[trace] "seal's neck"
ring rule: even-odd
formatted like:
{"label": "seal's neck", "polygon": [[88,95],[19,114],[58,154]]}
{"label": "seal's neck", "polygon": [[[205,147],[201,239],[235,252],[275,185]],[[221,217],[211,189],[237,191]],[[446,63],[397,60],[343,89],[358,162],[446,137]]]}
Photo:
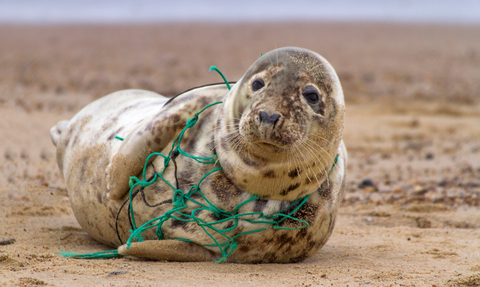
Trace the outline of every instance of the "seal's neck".
{"label": "seal's neck", "polygon": [[280,150],[274,147],[251,144],[241,138],[235,125],[225,123],[225,117],[219,117],[214,140],[216,152],[220,163],[226,176],[240,189],[267,199],[284,200],[294,200],[307,195],[318,189],[327,178],[330,170],[335,161],[336,149],[323,152],[318,154],[312,151],[313,147],[306,145],[300,145],[286,149]]}

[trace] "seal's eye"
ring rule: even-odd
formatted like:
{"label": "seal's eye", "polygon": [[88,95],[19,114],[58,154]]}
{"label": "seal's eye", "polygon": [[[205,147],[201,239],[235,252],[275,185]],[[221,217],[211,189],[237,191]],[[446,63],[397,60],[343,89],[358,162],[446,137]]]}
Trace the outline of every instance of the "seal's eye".
{"label": "seal's eye", "polygon": [[320,98],[319,94],[315,87],[311,86],[308,86],[304,88],[302,95],[304,96],[308,103],[313,104],[315,104],[319,102]]}
{"label": "seal's eye", "polygon": [[264,87],[264,85],[265,85],[263,80],[259,78],[257,79],[252,83],[252,87],[253,91],[256,91]]}

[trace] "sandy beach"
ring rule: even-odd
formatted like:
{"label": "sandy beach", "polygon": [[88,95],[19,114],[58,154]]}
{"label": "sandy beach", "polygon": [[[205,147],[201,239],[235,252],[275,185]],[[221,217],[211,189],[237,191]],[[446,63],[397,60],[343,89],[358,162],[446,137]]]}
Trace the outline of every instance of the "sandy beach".
{"label": "sandy beach", "polygon": [[[456,25],[419,25],[372,23],[307,23],[227,24],[186,23],[182,24],[140,25],[0,26],[0,286],[250,286],[480,286],[480,26]],[[333,234],[324,247],[311,258],[296,264],[269,264],[261,265],[157,262],[132,259],[90,260],[68,259],[56,255],[57,251],[94,252],[111,249],[93,240],[77,223],[71,209],[49,134],[49,129],[60,120],[69,119],[84,106],[97,98],[122,89],[139,88],[170,96],[195,86],[222,81],[218,74],[207,71],[211,65],[217,66],[230,81],[236,81],[261,54],[282,46],[298,46],[318,52],[332,64],[340,77],[347,105],[344,139],[349,155],[346,193]]]}

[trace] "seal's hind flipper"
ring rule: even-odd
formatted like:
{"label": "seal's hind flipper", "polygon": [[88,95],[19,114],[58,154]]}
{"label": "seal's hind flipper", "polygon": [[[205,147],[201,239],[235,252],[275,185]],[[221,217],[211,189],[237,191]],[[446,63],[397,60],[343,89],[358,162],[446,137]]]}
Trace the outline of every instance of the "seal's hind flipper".
{"label": "seal's hind flipper", "polygon": [[63,131],[68,124],[70,122],[67,120],[62,120],[64,121],[60,121],[58,124],[51,128],[50,132],[51,138],[52,141],[55,146],[57,146],[58,142]]}
{"label": "seal's hind flipper", "polygon": [[141,242],[136,242],[131,244],[130,248],[127,249],[125,245],[118,247],[118,253],[124,255],[129,255],[142,258],[157,260],[161,260],[183,262],[199,262],[212,261],[214,257],[212,252],[199,245],[194,243],[176,240],[149,240]]}

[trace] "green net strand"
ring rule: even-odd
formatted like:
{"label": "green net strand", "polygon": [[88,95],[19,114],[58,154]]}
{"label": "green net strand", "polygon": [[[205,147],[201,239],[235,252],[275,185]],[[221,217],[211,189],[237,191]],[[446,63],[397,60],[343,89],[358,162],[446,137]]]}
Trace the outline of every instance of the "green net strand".
{"label": "green net strand", "polygon": [[83,254],[75,252],[70,252],[62,251],[58,252],[58,254],[64,257],[66,257],[78,259],[102,259],[121,258],[125,256],[120,254],[119,254],[117,250],[109,250],[111,251],[106,251],[93,253]]}
{"label": "green net strand", "polygon": [[[301,198],[291,203],[287,207],[271,214],[265,214],[261,212],[254,212],[240,213],[240,209],[247,204],[261,198],[254,195],[237,205],[232,211],[224,210],[214,205],[202,192],[200,186],[205,179],[212,174],[222,170],[222,166],[214,168],[208,172],[194,185],[186,193],[174,186],[164,178],[164,174],[171,161],[180,155],[190,158],[201,164],[221,165],[216,154],[209,157],[200,157],[189,154],[181,149],[180,144],[186,131],[197,123],[199,115],[209,108],[223,102],[219,101],[206,106],[192,117],[186,121],[186,125],[174,140],[168,155],[156,152],[149,155],[146,159],[142,173],[143,181],[133,175],[129,181],[129,206],[131,221],[131,233],[126,243],[126,249],[130,249],[132,242],[143,242],[142,233],[151,228],[156,228],[155,233],[158,240],[177,240],[199,244],[186,238],[165,238],[162,229],[163,224],[170,219],[194,223],[202,229],[212,240],[212,244],[204,244],[205,247],[218,248],[222,256],[214,262],[224,262],[237,248],[237,238],[244,235],[251,234],[267,230],[272,228],[278,230],[291,230],[309,227],[309,223],[293,216],[308,200],[310,195]],[[160,179],[173,190],[172,201],[172,208],[160,216],[152,219],[137,227],[135,219],[133,205],[134,193],[137,189],[148,187]],[[61,256],[84,259],[114,258],[123,257],[116,250],[84,254],[72,252],[60,252]],[[149,163],[159,156],[163,157],[165,167],[159,172],[154,170],[154,174],[148,181],[146,174]],[[238,227],[241,221],[254,225],[261,224],[260,228],[238,233],[232,236],[228,235]],[[208,222],[195,215],[202,211],[206,211],[215,216],[218,220]],[[290,227],[280,226],[287,219],[297,222],[298,226]],[[230,90],[230,86],[223,75],[216,67],[212,66],[209,70],[215,70],[221,75]],[[234,224],[223,229],[220,225],[230,221]],[[337,162],[337,156],[330,172],[332,171]],[[200,195],[200,201],[191,197]]]}
{"label": "green net strand", "polygon": [[230,89],[231,91],[231,87],[230,85],[221,71],[215,66],[211,66],[209,69],[209,71],[212,71],[213,70],[217,72],[222,78],[226,84],[229,91]]}
{"label": "green net strand", "polygon": [[[309,196],[300,199],[287,206],[285,210],[291,209],[291,207],[296,206],[291,212],[287,213],[278,212],[270,215],[266,215],[261,212],[239,213],[239,209],[246,204],[260,198],[257,196],[253,196],[239,204],[233,211],[227,211],[219,208],[212,204],[205,195],[201,192],[200,185],[204,179],[213,173],[223,169],[219,166],[205,174],[196,185],[192,186],[186,194],[181,190],[175,188],[163,178],[162,174],[165,170],[158,174],[149,182],[144,182],[138,181],[136,185],[132,185],[130,192],[132,194],[136,186],[147,186],[159,177],[173,189],[174,193],[172,199],[173,208],[166,212],[161,216],[148,221],[138,228],[134,226],[130,237],[126,243],[126,248],[129,249],[132,243],[141,239],[141,234],[148,229],[156,227],[156,235],[159,240],[165,239],[162,230],[162,226],[167,220],[172,219],[187,222],[194,222],[211,238],[214,243],[205,245],[207,247],[217,247],[223,256],[215,262],[224,262],[229,255],[236,249],[237,243],[235,239],[239,236],[263,231],[273,227],[275,229],[296,229],[308,227],[310,225],[305,221],[294,218],[292,215],[308,200]],[[240,233],[232,237],[226,234],[238,228],[239,220],[243,220],[252,224],[268,224],[272,226]],[[206,210],[220,219],[212,222],[207,222],[195,215],[199,211]],[[291,228],[279,226],[282,221],[287,218],[301,222],[303,226]],[[233,220],[233,224],[231,227],[222,229],[215,226]],[[190,213],[183,211],[189,207],[186,206],[189,200],[198,207],[192,209]],[[191,198],[196,193],[203,197],[204,203]],[[213,234],[217,234],[227,242],[220,242]],[[175,239],[190,242],[190,240],[181,238],[172,238]],[[134,216],[132,211],[132,223],[134,220]],[[179,147],[173,146],[172,150]]]}

